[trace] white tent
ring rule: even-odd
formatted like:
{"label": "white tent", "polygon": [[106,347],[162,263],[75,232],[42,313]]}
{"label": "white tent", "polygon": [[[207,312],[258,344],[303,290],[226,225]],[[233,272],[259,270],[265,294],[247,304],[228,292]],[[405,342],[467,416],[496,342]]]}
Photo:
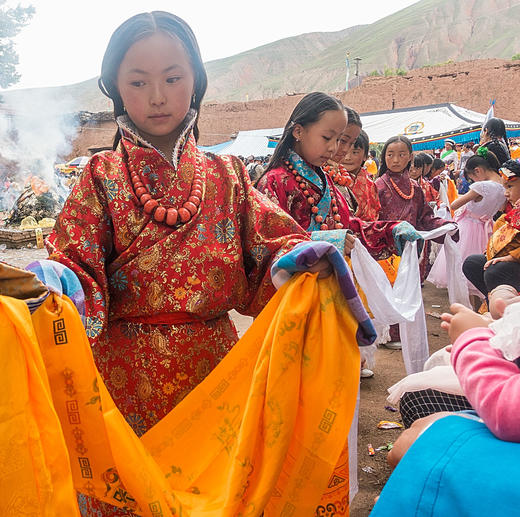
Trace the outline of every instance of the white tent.
{"label": "white tent", "polygon": [[283,132],[283,128],[275,128],[273,129],[264,129],[244,131],[239,132],[236,138],[227,142],[213,146],[205,147],[201,147],[202,150],[219,154],[226,154],[246,157],[251,156],[262,156],[273,155],[274,146],[268,142],[274,138],[279,139]]}
{"label": "white tent", "polygon": [[[478,142],[482,125],[485,119],[486,115],[448,103],[441,104],[374,112],[360,114],[363,128],[367,133],[371,142],[381,143],[398,134],[407,136],[412,142],[414,150],[443,148],[446,137],[452,139],[459,143],[471,141]],[[283,132],[283,128],[275,128],[247,131],[240,131],[234,140],[202,149],[219,154],[231,154],[237,156],[264,156],[272,154],[274,146],[272,141],[280,138]],[[520,123],[504,120],[509,138],[520,136]]]}
{"label": "white tent", "polygon": [[[446,138],[450,138],[459,143],[467,142],[472,140],[478,142],[481,129],[486,115],[454,105],[450,103],[365,113],[361,114],[363,128],[367,133],[371,142],[385,142],[389,138],[398,134],[407,136],[412,141],[414,150],[442,148]],[[504,120],[509,136],[520,136],[520,123]]]}

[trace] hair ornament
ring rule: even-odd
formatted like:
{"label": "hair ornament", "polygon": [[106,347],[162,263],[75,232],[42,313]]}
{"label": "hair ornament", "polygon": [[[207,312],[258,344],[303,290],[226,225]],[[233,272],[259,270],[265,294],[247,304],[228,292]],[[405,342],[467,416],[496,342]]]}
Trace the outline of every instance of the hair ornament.
{"label": "hair ornament", "polygon": [[477,149],[477,155],[487,160],[488,156],[488,148],[484,146],[482,146]]}

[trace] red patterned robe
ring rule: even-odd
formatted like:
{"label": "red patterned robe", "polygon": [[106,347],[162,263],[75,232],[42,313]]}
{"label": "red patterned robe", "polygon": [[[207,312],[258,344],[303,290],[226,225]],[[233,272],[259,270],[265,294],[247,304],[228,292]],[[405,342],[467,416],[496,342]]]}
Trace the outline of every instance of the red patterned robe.
{"label": "red patterned robe", "polygon": [[[392,234],[392,229],[396,225],[396,221],[388,221],[366,222],[351,216],[347,203],[329,175],[325,175],[319,168],[317,172],[325,177],[331,191],[335,195],[341,218],[341,222],[345,228],[352,230],[372,255],[377,259],[384,259],[397,252],[394,246],[394,240]],[[307,198],[293,174],[283,165],[267,172],[260,181],[257,188],[289,214],[304,228],[308,228],[311,222],[311,213]],[[322,193],[317,185],[309,184],[309,190],[315,198],[320,198]],[[330,228],[334,228],[334,222],[329,214],[326,220]]]}
{"label": "red patterned robe", "polygon": [[381,206],[380,205],[377,188],[373,180],[373,176],[369,173],[365,167],[362,167],[355,177],[352,173],[353,182],[350,188],[353,192],[358,202],[358,208],[356,214],[357,217],[365,221],[374,221],[378,220]]}
{"label": "red patterned robe", "polygon": [[425,200],[428,203],[433,202],[437,203],[439,199],[439,193],[428,180],[421,176],[418,178],[418,182],[424,194]]}
{"label": "red patterned robe", "polygon": [[[168,413],[216,367],[237,340],[237,334],[227,312],[234,308],[249,316],[258,314],[275,291],[270,279],[270,266],[275,259],[309,237],[292,219],[253,188],[243,165],[237,158],[201,154],[190,136],[175,169],[157,150],[123,137],[116,151],[100,153],[91,158],[68,199],[47,244],[51,257],[74,271],[82,283],[86,300],[87,329],[97,366],[113,399],[139,437]],[[186,200],[194,173],[197,154],[202,161],[203,194],[199,211],[188,223],[175,229],[156,222],[144,213],[133,190],[130,173],[137,170],[154,197],[166,206],[179,207]],[[82,514],[128,515],[123,511],[80,495]]]}

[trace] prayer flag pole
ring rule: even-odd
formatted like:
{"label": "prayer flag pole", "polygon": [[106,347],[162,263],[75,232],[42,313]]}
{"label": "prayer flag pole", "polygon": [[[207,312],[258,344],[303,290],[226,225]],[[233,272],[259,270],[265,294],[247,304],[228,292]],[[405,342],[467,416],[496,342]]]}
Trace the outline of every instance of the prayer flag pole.
{"label": "prayer flag pole", "polygon": [[350,54],[348,51],[346,54],[346,80],[345,91],[347,91],[349,90],[349,86],[350,68]]}

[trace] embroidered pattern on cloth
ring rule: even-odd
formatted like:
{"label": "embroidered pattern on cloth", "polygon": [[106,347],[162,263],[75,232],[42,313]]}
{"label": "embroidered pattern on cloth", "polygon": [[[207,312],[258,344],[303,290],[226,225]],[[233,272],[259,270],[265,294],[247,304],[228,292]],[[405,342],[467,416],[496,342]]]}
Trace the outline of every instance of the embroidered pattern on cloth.
{"label": "embroidered pattern on cloth", "polygon": [[[70,466],[75,489],[138,514],[151,515],[196,515],[216,506],[222,516],[236,515],[246,509],[271,515],[292,511],[294,515],[312,515],[321,508],[334,509],[336,515],[348,515],[348,458],[346,438],[354,412],[358,388],[359,352],[355,340],[357,325],[333,278],[317,281],[316,275],[305,273],[295,278],[279,290],[248,332],[206,380],[160,422],[139,439],[114,404],[94,364],[91,348],[76,310],[70,300],[51,295],[30,320],[29,314],[14,323],[22,329],[34,328],[35,336],[27,340],[30,353],[42,353],[48,376],[48,400],[54,401],[70,456]],[[58,462],[45,463],[37,472],[47,472],[51,480],[68,461],[66,456]],[[59,321],[69,340],[57,345],[50,329]],[[0,309],[12,315],[18,311],[11,300],[0,296]],[[69,502],[73,492],[69,486],[60,494]],[[8,487],[1,484],[0,495]],[[60,513],[73,516],[77,512]]]}

